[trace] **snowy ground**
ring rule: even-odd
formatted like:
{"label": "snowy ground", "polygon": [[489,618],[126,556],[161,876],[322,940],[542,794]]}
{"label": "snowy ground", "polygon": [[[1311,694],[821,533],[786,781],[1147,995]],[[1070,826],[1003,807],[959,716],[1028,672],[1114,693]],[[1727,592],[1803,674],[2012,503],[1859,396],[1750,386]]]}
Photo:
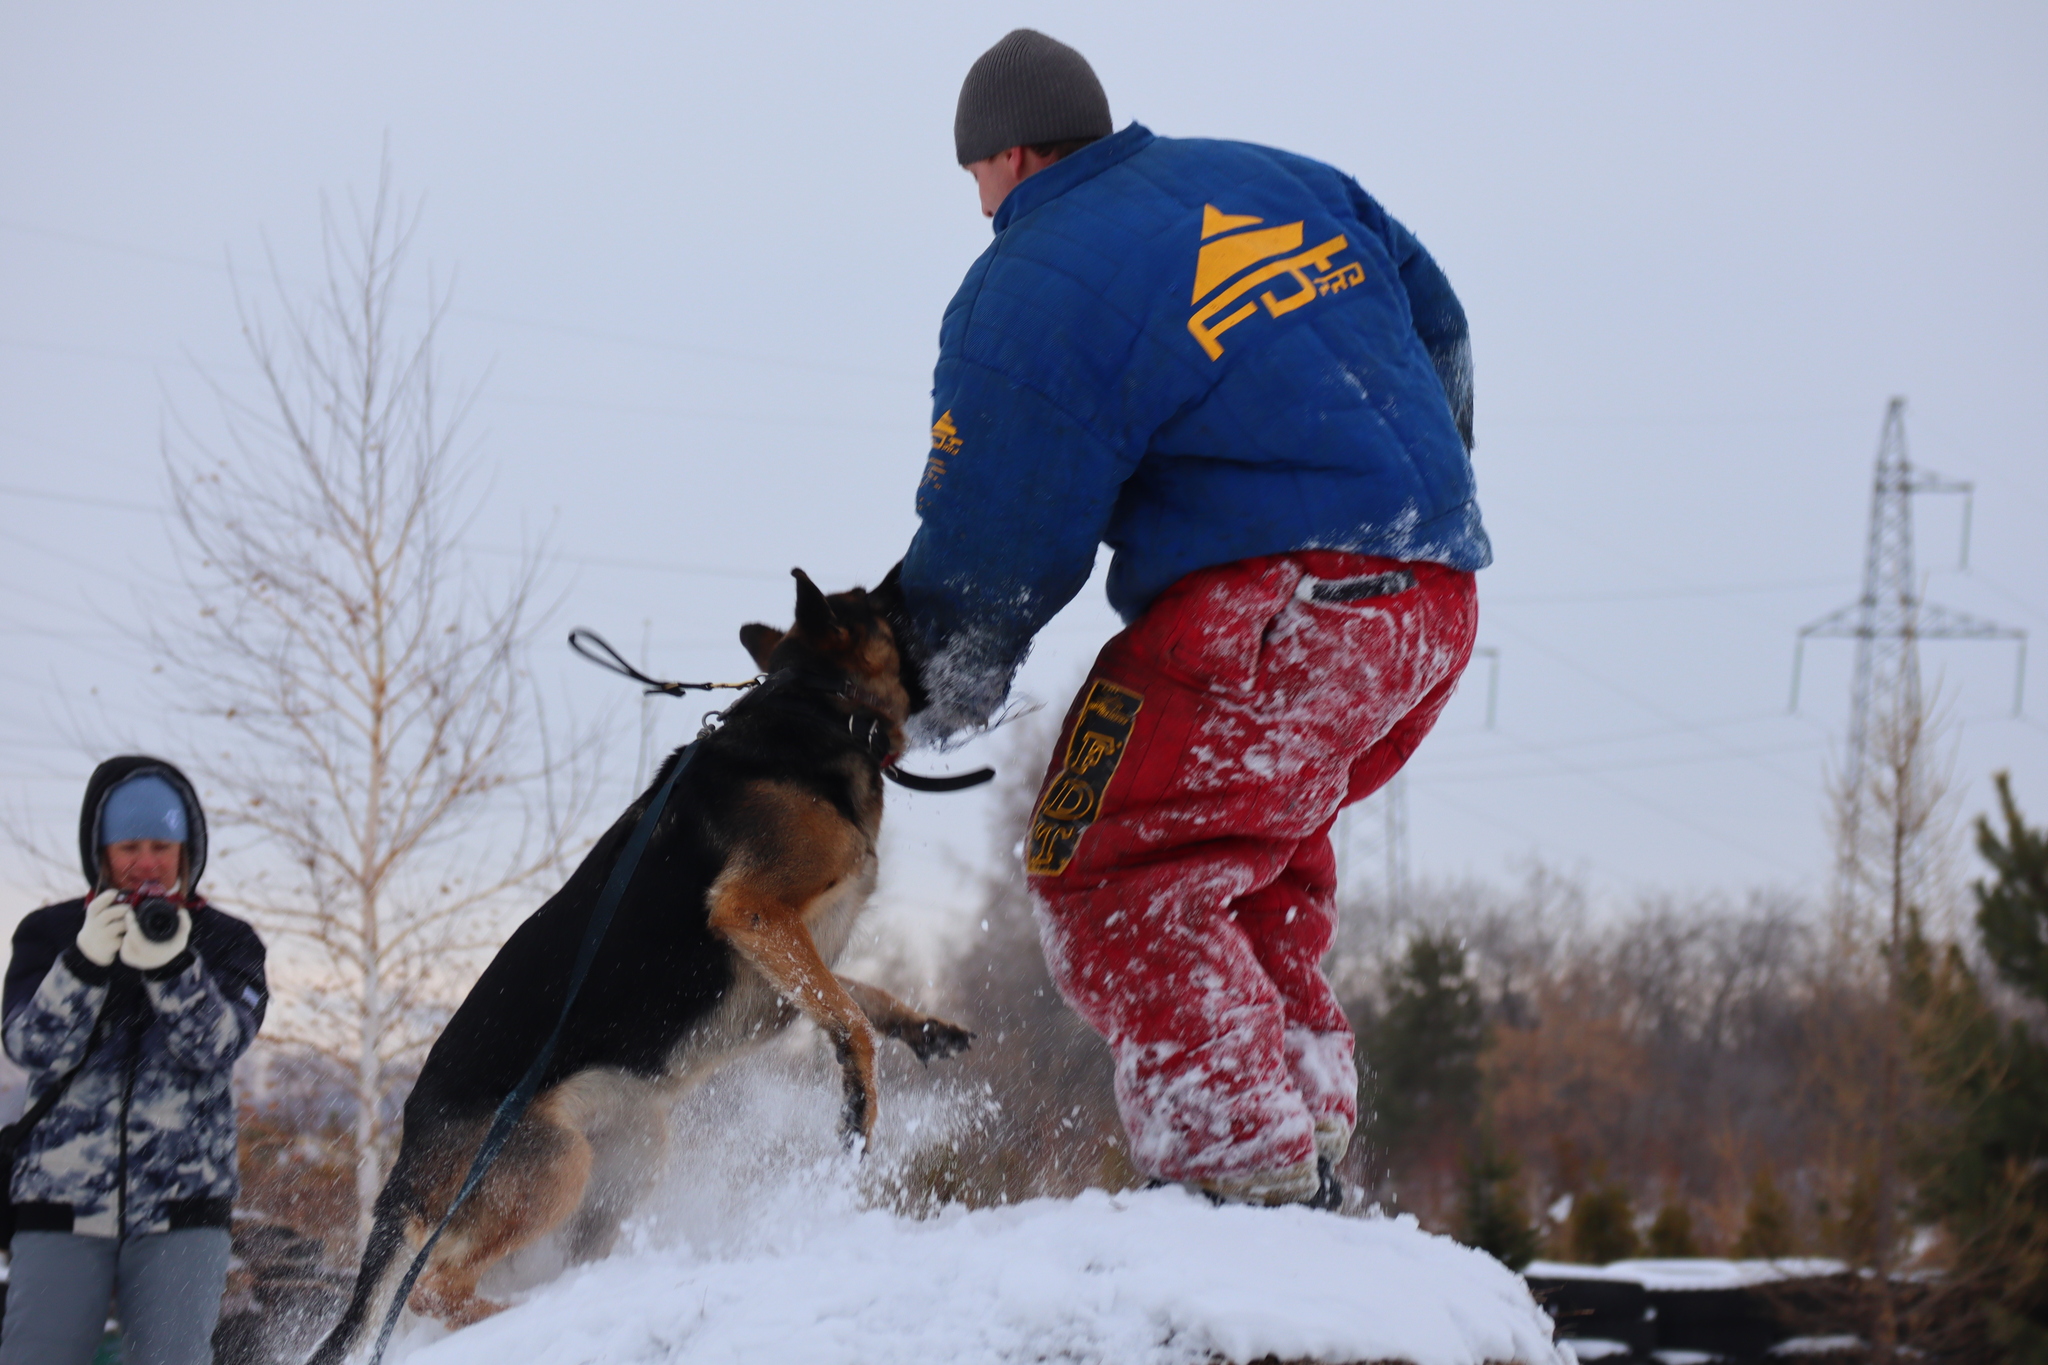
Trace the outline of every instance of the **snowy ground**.
{"label": "snowy ground", "polygon": [[[638,1365],[642,1362],[974,1365],[1037,1361],[1164,1365],[1215,1360],[1413,1361],[1418,1365],[1480,1365],[1484,1362],[1568,1363],[1522,1281],[1490,1258],[1418,1230],[1410,1219],[1343,1218],[1302,1210],[1219,1209],[1177,1190],[1102,1194],[977,1211],[949,1207],[919,1220],[876,1205],[890,1174],[974,1107],[958,1100],[943,1112],[901,1112],[863,1164],[830,1153],[830,1089],[759,1070],[721,1081],[681,1119],[676,1172],[610,1260],[564,1271],[533,1256],[496,1287],[515,1307],[453,1336],[423,1322],[404,1328],[391,1356],[412,1365]],[[816,1134],[815,1146],[740,1141],[742,1133]]]}
{"label": "snowy ground", "polygon": [[1523,1273],[1535,1278],[1616,1280],[1642,1284],[1646,1290],[1720,1290],[1746,1288],[1794,1279],[1823,1278],[1844,1273],[1849,1268],[1843,1261],[1814,1258],[1789,1258],[1773,1260],[1684,1259],[1638,1259],[1613,1262],[1600,1266],[1544,1261],[1531,1262]]}

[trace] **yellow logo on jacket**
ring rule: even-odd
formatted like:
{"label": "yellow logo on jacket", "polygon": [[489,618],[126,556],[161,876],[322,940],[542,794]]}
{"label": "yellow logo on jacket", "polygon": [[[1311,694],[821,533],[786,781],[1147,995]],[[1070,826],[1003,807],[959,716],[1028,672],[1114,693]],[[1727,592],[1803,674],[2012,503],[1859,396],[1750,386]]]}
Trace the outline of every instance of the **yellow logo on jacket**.
{"label": "yellow logo on jacket", "polygon": [[921,517],[929,511],[929,498],[943,488],[948,470],[946,457],[956,454],[962,449],[963,443],[948,409],[933,425],[931,432],[932,451],[917,490],[916,501],[917,512]]}
{"label": "yellow logo on jacket", "polygon": [[1034,876],[1059,876],[1073,859],[1082,835],[1097,818],[1110,781],[1124,755],[1143,701],[1143,694],[1099,678],[1093,681],[1075,718],[1062,768],[1040,796],[1028,837],[1027,874]]}
{"label": "yellow logo on jacket", "polygon": [[[1276,319],[1324,296],[1344,290],[1364,281],[1364,267],[1356,259],[1339,263],[1334,258],[1349,248],[1347,238],[1341,234],[1303,250],[1305,221],[1264,228],[1258,216],[1225,214],[1212,205],[1205,204],[1192,301],[1197,306],[1187,328],[1213,362],[1223,355],[1222,333],[1253,316],[1261,306]],[[1243,296],[1282,276],[1288,276],[1294,288],[1280,296],[1267,289],[1251,300]]]}

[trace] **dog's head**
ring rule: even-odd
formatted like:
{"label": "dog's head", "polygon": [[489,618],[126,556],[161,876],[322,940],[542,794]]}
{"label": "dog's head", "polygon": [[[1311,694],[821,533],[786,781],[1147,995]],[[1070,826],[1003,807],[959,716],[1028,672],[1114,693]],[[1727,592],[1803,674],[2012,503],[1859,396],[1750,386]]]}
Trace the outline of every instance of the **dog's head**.
{"label": "dog's head", "polygon": [[899,565],[872,591],[859,588],[827,596],[800,568],[791,570],[796,583],[795,623],[785,632],[756,622],[740,628],[740,641],[763,672],[791,669],[801,673],[832,672],[845,675],[861,698],[899,724],[924,705],[926,699],[908,650],[900,642],[907,638]]}

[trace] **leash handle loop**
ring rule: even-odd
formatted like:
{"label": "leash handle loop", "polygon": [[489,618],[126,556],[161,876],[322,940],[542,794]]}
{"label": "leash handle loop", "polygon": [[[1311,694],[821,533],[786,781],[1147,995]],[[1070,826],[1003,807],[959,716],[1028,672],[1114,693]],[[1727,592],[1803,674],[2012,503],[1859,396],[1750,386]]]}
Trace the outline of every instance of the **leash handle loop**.
{"label": "leash handle loop", "polygon": [[536,1094],[611,921],[633,877],[677,781],[697,751],[695,742],[679,753],[677,761],[633,831],[610,870],[578,950],[561,1010],[552,1030],[520,1081],[498,1105],[490,1126],[453,1201],[412,1262],[388,1308],[371,1357],[371,1365],[380,1365],[399,1319],[434,1248],[464,1203],[477,1190]]}

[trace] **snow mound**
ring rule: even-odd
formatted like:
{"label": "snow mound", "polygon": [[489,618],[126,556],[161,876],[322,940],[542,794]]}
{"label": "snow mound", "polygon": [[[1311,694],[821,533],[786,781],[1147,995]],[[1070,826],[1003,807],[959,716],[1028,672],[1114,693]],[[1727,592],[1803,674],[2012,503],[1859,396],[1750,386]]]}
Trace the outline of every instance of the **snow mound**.
{"label": "snow mound", "polygon": [[1488,1256],[1421,1231],[1412,1218],[1351,1218],[1299,1209],[1216,1208],[1178,1188],[1036,1200],[978,1211],[912,1197],[922,1164],[956,1150],[960,1134],[1004,1120],[986,1088],[893,1090],[865,1161],[837,1148],[838,1075],[817,1041],[800,1038],[722,1071],[678,1106],[668,1174],[606,1261],[565,1269],[559,1246],[542,1245],[502,1263],[480,1288],[512,1308],[458,1334],[409,1316],[386,1359],[393,1365],[741,1365],[1204,1365],[1216,1361],[1410,1362],[1423,1365],[1572,1365],[1522,1279]]}
{"label": "snow mound", "polygon": [[1343,1218],[1301,1209],[1216,1208],[1177,1189],[1101,1194],[974,1211],[953,1207],[923,1220],[845,1206],[802,1219],[763,1218],[756,1236],[709,1251],[639,1248],[569,1272],[497,1318],[407,1353],[408,1365],[637,1365],[641,1362],[800,1362],[805,1365],[929,1362],[964,1365],[1043,1361],[1168,1365],[1215,1360],[1411,1361],[1418,1365],[1567,1362],[1522,1280],[1489,1257],[1419,1230],[1411,1218]]}

